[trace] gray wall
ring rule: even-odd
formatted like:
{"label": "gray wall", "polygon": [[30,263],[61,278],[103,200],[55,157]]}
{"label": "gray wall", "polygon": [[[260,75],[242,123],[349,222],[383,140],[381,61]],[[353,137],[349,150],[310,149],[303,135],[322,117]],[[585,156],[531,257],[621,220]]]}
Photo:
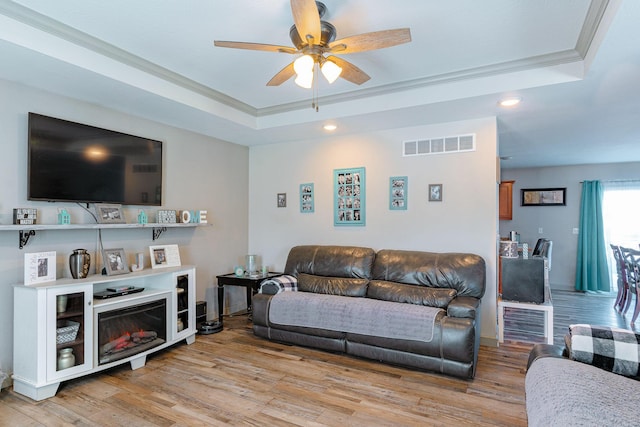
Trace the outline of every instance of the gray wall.
{"label": "gray wall", "polygon": [[[640,175],[640,162],[603,164],[538,168],[512,169],[502,169],[502,180],[515,180],[513,199],[513,220],[500,220],[500,235],[506,237],[511,229],[521,233],[521,241],[533,245],[540,236],[553,239],[552,269],[550,273],[550,282],[552,289],[565,290],[574,290],[577,246],[577,236],[572,230],[579,227],[579,215],[582,187],[580,182],[586,180],[610,180],[637,179]],[[557,187],[567,187],[567,206],[551,206],[547,207],[529,206],[520,206],[520,190],[524,188],[554,188]],[[538,228],[542,228],[543,232],[539,233]]]}
{"label": "gray wall", "polygon": [[[294,245],[309,244],[339,244],[371,247],[375,249],[400,249],[439,252],[469,252],[483,256],[487,265],[486,292],[482,302],[481,334],[489,343],[496,341],[496,255],[497,207],[496,158],[497,152],[496,119],[487,118],[330,137],[295,142],[252,147],[250,153],[250,250],[261,256],[264,263],[280,271],[284,266],[289,249]],[[333,226],[333,169],[366,167],[366,227]],[[435,155],[402,157],[402,141],[466,134],[476,134],[476,151]],[[393,176],[408,176],[408,210],[389,210],[389,178]],[[299,186],[304,183],[314,183],[315,197],[315,213],[300,213]],[[443,184],[443,202],[428,202],[428,184]],[[287,193],[287,208],[276,207],[276,193]]]}
{"label": "gray wall", "polygon": [[[136,252],[148,253],[148,246],[156,244],[179,244],[182,265],[197,265],[197,298],[208,302],[210,319],[217,315],[215,293],[215,275],[232,271],[232,267],[240,262],[242,254],[247,253],[248,235],[248,148],[196,134],[55,95],[0,80],[0,120],[2,155],[0,159],[0,224],[12,224],[12,209],[18,207],[34,207],[38,209],[39,223],[55,224],[57,220],[57,209],[63,207],[70,211],[72,223],[91,223],[91,217],[75,204],[26,201],[27,137],[27,115],[30,111],[164,141],[164,209],[207,209],[210,226],[178,230],[169,228],[157,241],[153,242],[150,230],[105,230],[102,234],[105,248],[124,248],[131,263]],[[85,248],[90,251],[96,265],[97,232],[88,230],[39,231],[24,250],[18,250],[18,231],[0,231],[0,366],[5,371],[11,372],[13,347],[13,284],[23,281],[24,252],[57,251],[57,277],[70,277],[68,270],[68,256],[74,248]],[[228,290],[227,305],[243,305],[245,300],[242,288]],[[124,207],[127,222],[134,222],[139,208]],[[151,223],[158,207],[146,209]],[[148,255],[145,268],[150,268]]]}

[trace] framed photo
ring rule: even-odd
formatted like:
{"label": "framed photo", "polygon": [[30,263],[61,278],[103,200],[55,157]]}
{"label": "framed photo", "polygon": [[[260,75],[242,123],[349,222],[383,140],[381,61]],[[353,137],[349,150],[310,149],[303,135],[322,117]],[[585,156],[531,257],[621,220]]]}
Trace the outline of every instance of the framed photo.
{"label": "framed photo", "polygon": [[286,193],[278,193],[277,196],[277,206],[278,208],[282,208],[286,207],[286,202],[287,204],[286,197]]}
{"label": "framed photo", "polygon": [[123,274],[129,273],[125,251],[121,248],[117,249],[104,249],[102,252],[103,258],[103,262],[108,276]]}
{"label": "framed photo", "polygon": [[566,206],[566,188],[543,188],[541,189],[521,189],[521,206]]}
{"label": "framed photo", "polygon": [[97,218],[98,223],[105,224],[122,224],[126,222],[122,209],[121,205],[113,204],[104,204],[96,203],[95,206]]}
{"label": "framed photo", "polygon": [[24,284],[29,285],[47,282],[56,280],[56,251],[51,251],[49,252],[29,253],[25,253],[24,262]]}
{"label": "framed photo", "polygon": [[150,246],[149,248],[151,263],[152,268],[163,268],[179,266],[181,265],[181,263],[178,245],[164,245],[160,246]]}
{"label": "framed photo", "polygon": [[360,166],[359,168],[339,169],[334,170],[334,226],[362,226],[366,225],[365,168]]}
{"label": "framed photo", "polygon": [[390,184],[389,207],[390,210],[407,210],[408,182],[408,177],[404,176],[399,176],[397,177],[390,177]]}
{"label": "framed photo", "polygon": [[300,184],[300,213],[314,213],[314,184],[312,183]]}
{"label": "framed photo", "polygon": [[443,185],[441,184],[429,184],[429,195],[428,199],[431,203],[431,201],[440,202],[442,201],[443,193]]}

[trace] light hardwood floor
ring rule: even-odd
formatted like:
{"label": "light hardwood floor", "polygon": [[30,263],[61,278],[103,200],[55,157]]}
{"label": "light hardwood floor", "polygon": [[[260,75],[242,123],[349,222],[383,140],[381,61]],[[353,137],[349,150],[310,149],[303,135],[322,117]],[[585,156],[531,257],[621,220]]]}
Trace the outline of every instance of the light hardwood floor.
{"label": "light hardwood floor", "polygon": [[[630,320],[633,313],[632,306],[625,315],[618,312],[614,309],[615,296],[610,294],[590,294],[578,292],[552,290],[552,298],[554,309],[554,344],[564,344],[564,338],[568,331],[569,325],[581,323],[614,327],[632,330],[640,331],[640,325],[631,325]],[[543,326],[543,313],[539,311],[517,310],[505,310],[505,340],[512,340],[532,342],[545,342]]]}
{"label": "light hardwood floor", "polygon": [[412,426],[416,425],[457,426],[526,426],[524,401],[524,370],[531,343],[511,343],[498,348],[482,347],[476,378],[471,381],[396,367],[332,353],[269,342],[254,336],[246,316],[225,318],[225,330],[217,334],[198,336],[193,345],[180,344],[149,358],[144,368],[133,371],[126,365],[84,378],[63,383],[55,397],[38,403],[6,389],[0,393],[0,425],[21,426],[193,426],[197,425],[302,426]]}
{"label": "light hardwood floor", "polygon": [[[215,426],[219,425],[268,426],[465,426],[527,426],[524,399],[524,381],[526,362],[532,342],[544,342],[539,312],[507,313],[506,343],[498,348],[481,346],[476,379],[468,381],[305,348],[274,343],[253,336],[247,316],[234,316],[225,319],[225,329],[221,333],[198,337],[193,345],[180,344],[150,357],[145,368],[133,371],[126,365],[87,377],[63,383],[56,397],[38,403],[6,389],[0,393],[0,426]],[[570,323],[594,323],[629,328],[628,319],[613,310],[613,299],[599,296],[587,296],[571,292],[554,293],[555,342],[560,344]]]}

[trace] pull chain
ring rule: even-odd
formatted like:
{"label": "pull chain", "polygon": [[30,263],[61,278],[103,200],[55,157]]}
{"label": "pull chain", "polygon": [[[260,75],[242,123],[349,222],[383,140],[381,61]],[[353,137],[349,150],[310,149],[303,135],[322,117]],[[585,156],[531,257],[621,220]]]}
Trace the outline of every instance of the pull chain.
{"label": "pull chain", "polygon": [[318,82],[319,74],[319,66],[317,62],[314,67],[314,76],[312,92],[313,93],[312,98],[312,107],[317,113],[319,110],[318,94],[319,92],[319,80]]}

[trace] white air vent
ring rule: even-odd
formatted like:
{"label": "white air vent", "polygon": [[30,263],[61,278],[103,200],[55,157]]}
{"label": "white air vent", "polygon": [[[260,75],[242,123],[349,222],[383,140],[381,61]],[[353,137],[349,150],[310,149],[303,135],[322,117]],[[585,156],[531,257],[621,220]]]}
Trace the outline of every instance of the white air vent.
{"label": "white air vent", "polygon": [[437,138],[408,141],[403,141],[403,156],[409,156],[435,154],[475,151],[475,134],[451,136]]}

